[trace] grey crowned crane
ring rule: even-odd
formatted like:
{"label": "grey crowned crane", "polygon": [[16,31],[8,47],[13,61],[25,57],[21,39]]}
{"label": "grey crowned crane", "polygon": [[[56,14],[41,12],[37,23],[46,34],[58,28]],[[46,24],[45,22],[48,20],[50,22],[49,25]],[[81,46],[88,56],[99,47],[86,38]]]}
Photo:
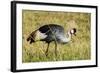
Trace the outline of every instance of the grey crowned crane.
{"label": "grey crowned crane", "polygon": [[31,42],[29,43],[31,44],[37,41],[45,41],[48,45],[45,53],[47,57],[48,53],[49,45],[53,40],[55,43],[55,55],[57,55],[57,43],[61,43],[64,44],[70,41],[72,36],[72,35],[76,35],[75,32],[76,34],[76,29],[74,28],[70,29],[69,31],[65,33],[64,30],[65,29],[61,26],[56,24],[49,24],[45,25],[34,31],[28,36],[27,41]]}

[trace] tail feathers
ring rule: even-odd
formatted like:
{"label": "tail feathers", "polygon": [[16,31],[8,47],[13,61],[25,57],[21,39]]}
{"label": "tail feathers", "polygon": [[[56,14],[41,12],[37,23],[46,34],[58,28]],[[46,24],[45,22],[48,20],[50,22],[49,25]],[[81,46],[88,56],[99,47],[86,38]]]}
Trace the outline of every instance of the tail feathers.
{"label": "tail feathers", "polygon": [[36,42],[37,41],[41,41],[39,40],[44,39],[48,36],[42,33],[38,30],[35,31],[34,31],[28,36],[27,41],[31,42],[30,43],[30,44]]}
{"label": "tail feathers", "polygon": [[28,36],[27,41],[29,41],[30,45],[31,44],[35,42],[34,39],[33,40],[30,36],[29,38]]}
{"label": "tail feathers", "polygon": [[36,34],[35,36],[36,31],[33,32],[28,36],[27,41],[29,41],[30,45],[31,44],[35,42],[35,38]]}

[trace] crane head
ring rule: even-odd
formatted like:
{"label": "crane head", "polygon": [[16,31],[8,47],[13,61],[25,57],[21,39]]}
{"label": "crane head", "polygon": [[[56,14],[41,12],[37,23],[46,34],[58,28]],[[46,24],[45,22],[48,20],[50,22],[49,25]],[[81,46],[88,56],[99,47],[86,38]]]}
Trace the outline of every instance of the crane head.
{"label": "crane head", "polygon": [[70,31],[71,34],[76,36],[76,28],[72,28]]}

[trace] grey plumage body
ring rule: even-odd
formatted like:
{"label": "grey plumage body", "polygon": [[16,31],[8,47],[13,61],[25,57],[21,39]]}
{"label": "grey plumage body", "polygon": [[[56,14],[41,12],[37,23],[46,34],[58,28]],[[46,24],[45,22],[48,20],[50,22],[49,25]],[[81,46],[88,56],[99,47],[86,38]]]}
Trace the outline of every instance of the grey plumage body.
{"label": "grey plumage body", "polygon": [[68,35],[64,32],[64,28],[62,26],[53,24],[48,24],[50,25],[46,25],[39,28],[39,30],[41,33],[45,33],[43,34],[48,36],[47,37],[43,39],[40,40],[42,41],[46,41],[47,43],[51,43],[49,42],[55,41],[59,43],[67,43],[68,41],[66,37]]}

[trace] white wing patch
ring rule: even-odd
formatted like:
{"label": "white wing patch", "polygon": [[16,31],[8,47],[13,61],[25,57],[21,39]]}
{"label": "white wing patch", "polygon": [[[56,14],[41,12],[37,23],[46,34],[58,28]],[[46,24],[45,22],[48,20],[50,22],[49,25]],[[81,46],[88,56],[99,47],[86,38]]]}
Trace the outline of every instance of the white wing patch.
{"label": "white wing patch", "polygon": [[37,31],[36,34],[35,41],[39,40],[44,39],[48,36],[46,35],[45,34],[40,32],[41,31]]}

